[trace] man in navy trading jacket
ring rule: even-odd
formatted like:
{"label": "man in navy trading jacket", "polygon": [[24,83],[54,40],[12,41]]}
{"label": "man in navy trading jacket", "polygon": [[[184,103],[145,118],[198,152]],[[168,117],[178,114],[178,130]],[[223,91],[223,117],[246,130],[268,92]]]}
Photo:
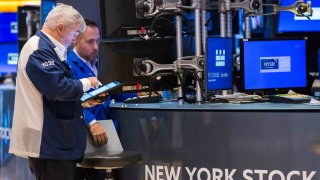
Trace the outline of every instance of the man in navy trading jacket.
{"label": "man in navy trading jacket", "polygon": [[21,51],[18,63],[15,104],[10,146],[9,152],[18,156],[27,157],[30,169],[35,176],[37,180],[72,180],[76,163],[83,157],[86,143],[86,126],[83,120],[83,114],[80,99],[84,92],[93,87],[97,86],[98,82],[95,77],[88,77],[77,80],[73,78],[70,67],[67,65],[65,56],[66,48],[75,41],[76,36],[85,29],[85,23],[83,17],[71,6],[63,4],[58,4],[55,8],[49,12],[42,29],[29,39]]}
{"label": "man in navy trading jacket", "polygon": [[[92,76],[97,76],[97,65],[98,61],[97,59],[99,50],[100,32],[98,27],[96,23],[90,20],[86,20],[86,28],[84,32],[80,33],[76,40],[74,44],[74,49],[68,54],[67,61],[70,66],[72,70],[73,76],[78,79],[84,78]],[[102,104],[92,107],[84,109],[85,119],[84,117],[85,122],[88,127],[91,134],[93,138],[95,145],[103,145],[107,143],[108,139],[107,135],[103,128],[98,121],[100,120],[111,119],[109,109],[110,99],[114,99],[117,101],[122,101],[130,97],[136,96],[136,93],[132,93],[130,94],[112,95],[108,95],[107,100]],[[75,176],[77,180],[89,179],[100,180],[104,180],[106,174],[105,170],[100,170],[84,168],[78,168],[76,172],[77,175]]]}

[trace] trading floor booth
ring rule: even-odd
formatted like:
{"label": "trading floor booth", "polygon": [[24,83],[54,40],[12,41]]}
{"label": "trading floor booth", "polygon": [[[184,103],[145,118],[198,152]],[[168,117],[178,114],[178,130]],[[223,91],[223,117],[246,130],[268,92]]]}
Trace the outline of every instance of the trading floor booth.
{"label": "trading floor booth", "polygon": [[139,180],[172,179],[210,179],[261,180],[265,179],[274,180],[295,180],[310,179],[314,180],[320,178],[319,170],[320,164],[320,106],[301,104],[277,104],[271,103],[249,104],[225,104],[181,105],[173,103],[147,104],[133,104],[117,103],[111,105],[112,113],[118,118],[120,127],[120,138],[124,149],[142,152],[142,162],[137,165],[128,167],[120,170],[120,178],[124,180],[134,179]]}
{"label": "trading floor booth", "polygon": [[8,85],[1,85],[0,88],[0,167],[5,166],[8,161],[13,155],[8,153],[9,147],[10,138],[9,135],[11,130],[12,124],[13,113],[14,101],[15,91],[15,87],[11,85],[7,86]]}

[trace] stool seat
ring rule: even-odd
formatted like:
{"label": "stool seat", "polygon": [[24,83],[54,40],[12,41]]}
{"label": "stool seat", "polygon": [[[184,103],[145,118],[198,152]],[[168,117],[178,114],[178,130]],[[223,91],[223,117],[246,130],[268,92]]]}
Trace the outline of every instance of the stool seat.
{"label": "stool seat", "polygon": [[140,153],[132,151],[108,151],[106,152],[100,152],[86,153],[84,157],[82,162],[79,163],[80,166],[86,168],[105,169],[109,169],[122,168],[122,167],[138,163],[142,160],[142,156]]}

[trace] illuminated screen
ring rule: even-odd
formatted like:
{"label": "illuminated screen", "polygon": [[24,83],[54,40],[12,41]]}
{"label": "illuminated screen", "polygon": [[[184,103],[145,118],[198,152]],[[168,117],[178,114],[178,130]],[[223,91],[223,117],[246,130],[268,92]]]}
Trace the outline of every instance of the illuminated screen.
{"label": "illuminated screen", "polygon": [[0,13],[0,43],[3,42],[17,42],[18,38],[18,30],[17,17],[17,13]]}
{"label": "illuminated screen", "polygon": [[306,39],[269,39],[265,40],[245,39],[241,41],[241,54],[240,65],[243,83],[243,87],[244,91],[269,90],[274,91],[292,89],[307,88],[307,76]]}
{"label": "illuminated screen", "polygon": [[55,0],[42,0],[41,3],[41,23],[42,25],[45,21],[45,19],[50,11],[54,8],[56,3],[55,4]]}
{"label": "illuminated screen", "polygon": [[[310,21],[308,18],[304,17],[295,16],[292,12],[281,12],[279,13],[279,17],[278,32],[315,32],[320,31],[320,1],[318,0],[313,0],[311,4],[313,12],[312,16],[310,17]],[[293,0],[282,0],[280,4],[282,6],[288,6],[297,1]]]}
{"label": "illuminated screen", "polygon": [[232,89],[232,66],[233,68],[232,59],[232,39],[230,38],[208,37],[207,42],[206,64],[205,81],[205,87],[206,91],[212,91],[219,90]]}
{"label": "illuminated screen", "polygon": [[8,73],[14,73],[16,72],[18,57],[19,56],[18,52],[19,52],[17,43],[1,43],[0,46],[0,76],[1,76]]}

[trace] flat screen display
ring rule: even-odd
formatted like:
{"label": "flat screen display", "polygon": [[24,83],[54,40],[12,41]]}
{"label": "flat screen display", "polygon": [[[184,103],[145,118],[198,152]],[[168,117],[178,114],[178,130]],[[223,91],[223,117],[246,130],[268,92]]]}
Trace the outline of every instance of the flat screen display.
{"label": "flat screen display", "polygon": [[242,83],[244,91],[261,91],[266,90],[273,91],[302,89],[307,87],[307,62],[306,43],[306,39],[256,39],[243,39],[240,44],[241,57],[240,58],[240,65],[243,83]]}
{"label": "flat screen display", "polygon": [[[318,0],[313,0],[311,4],[313,12],[312,16],[308,18],[306,17],[301,17],[297,16],[291,12],[281,12],[280,11],[279,16],[278,33],[285,32],[316,32],[320,31],[320,1]],[[288,6],[297,1],[293,0],[282,0],[280,3],[281,6]]]}
{"label": "flat screen display", "polygon": [[4,75],[5,74],[11,73],[15,73],[16,72],[18,57],[19,56],[18,51],[19,53],[18,47],[18,43],[0,43],[0,77]]}
{"label": "flat screen display", "polygon": [[50,11],[54,8],[56,3],[55,4],[55,0],[42,0],[41,3],[41,8],[40,6],[41,14],[41,23],[43,26],[43,22],[44,23],[47,16]]}
{"label": "flat screen display", "polygon": [[7,13],[1,12],[0,13],[0,43],[7,42],[17,42],[18,38],[18,28],[17,17],[17,13],[5,12]]}
{"label": "flat screen display", "polygon": [[232,89],[232,71],[233,67],[232,58],[232,38],[212,37],[208,37],[207,40],[206,58],[205,79],[205,90],[208,91],[224,90],[228,89]]}

